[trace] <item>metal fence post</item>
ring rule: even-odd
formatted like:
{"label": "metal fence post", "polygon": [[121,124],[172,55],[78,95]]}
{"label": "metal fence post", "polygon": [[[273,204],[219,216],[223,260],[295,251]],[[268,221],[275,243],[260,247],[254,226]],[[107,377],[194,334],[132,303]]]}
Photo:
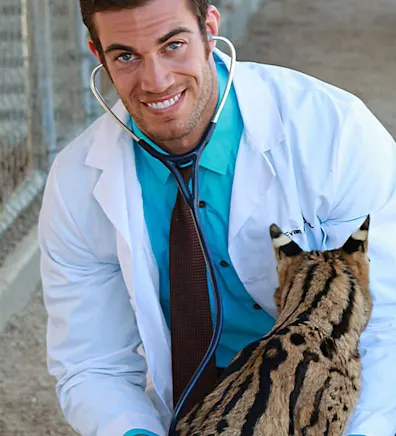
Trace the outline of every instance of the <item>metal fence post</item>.
{"label": "metal fence post", "polygon": [[[26,74],[26,93],[28,97],[27,119],[29,124],[28,133],[28,143],[33,155],[35,168],[46,172],[56,154],[56,125],[54,115],[54,100],[52,56],[52,44],[50,20],[49,0],[22,0],[22,22],[24,49],[24,62]],[[48,152],[43,156],[44,147]]]}

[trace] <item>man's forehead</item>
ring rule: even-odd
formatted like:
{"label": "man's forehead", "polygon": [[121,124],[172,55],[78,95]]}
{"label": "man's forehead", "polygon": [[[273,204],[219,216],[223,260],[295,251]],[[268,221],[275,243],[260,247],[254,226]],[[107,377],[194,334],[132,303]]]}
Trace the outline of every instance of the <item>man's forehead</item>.
{"label": "man's forehead", "polygon": [[[160,45],[163,44],[173,37],[180,34],[191,34],[192,32],[187,28],[182,27],[178,27],[170,31],[154,40],[154,44]],[[126,51],[131,51],[135,53],[139,52],[140,49],[128,44],[117,42],[105,46],[104,53],[108,54],[112,52],[121,50]]]}
{"label": "man's forehead", "polygon": [[132,42],[141,40],[155,42],[174,30],[183,28],[187,30],[191,33],[197,30],[198,26],[197,19],[191,10],[192,9],[179,6],[176,10],[171,10],[163,7],[162,3],[156,8],[152,6],[158,3],[155,1],[144,6],[116,11],[95,12],[94,19],[96,29],[103,46],[110,44],[117,43],[132,44]]}

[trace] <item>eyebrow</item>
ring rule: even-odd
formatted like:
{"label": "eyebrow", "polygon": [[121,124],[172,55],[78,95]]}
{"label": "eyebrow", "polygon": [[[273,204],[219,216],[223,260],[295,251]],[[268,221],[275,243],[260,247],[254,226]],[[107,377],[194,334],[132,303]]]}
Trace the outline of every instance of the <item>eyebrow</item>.
{"label": "eyebrow", "polygon": [[[193,32],[187,28],[183,27],[179,27],[172,30],[163,36],[157,39],[157,44],[160,45],[164,43],[172,37],[182,33],[187,33],[191,34]],[[105,54],[108,54],[114,51],[119,50],[137,53],[137,50],[135,49],[131,46],[126,45],[117,43],[116,43],[109,45],[105,50]]]}

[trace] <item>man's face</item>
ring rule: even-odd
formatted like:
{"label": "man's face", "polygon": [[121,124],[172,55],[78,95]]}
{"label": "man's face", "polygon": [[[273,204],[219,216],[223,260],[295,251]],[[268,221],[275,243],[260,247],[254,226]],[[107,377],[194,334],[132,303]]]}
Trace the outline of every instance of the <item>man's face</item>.
{"label": "man's face", "polygon": [[[96,13],[94,19],[97,32],[102,45],[105,64],[120,97],[131,116],[142,131],[154,141],[174,152],[186,151],[183,147],[191,148],[191,138],[195,141],[194,135],[204,129],[210,120],[217,102],[217,91],[214,65],[207,40],[203,38],[199,28],[197,18],[189,7],[188,0],[154,0],[143,6],[114,12],[104,12]],[[216,35],[219,17],[217,9],[210,7],[207,18],[207,30]],[[179,145],[172,149],[172,141],[177,141]]]}

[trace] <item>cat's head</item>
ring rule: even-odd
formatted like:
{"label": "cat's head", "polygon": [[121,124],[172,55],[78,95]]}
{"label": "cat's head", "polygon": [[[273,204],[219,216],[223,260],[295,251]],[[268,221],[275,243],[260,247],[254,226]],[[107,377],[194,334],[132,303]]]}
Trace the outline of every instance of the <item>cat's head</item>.
{"label": "cat's head", "polygon": [[340,283],[342,282],[340,278],[343,274],[346,280],[356,280],[363,299],[363,305],[365,309],[365,316],[367,323],[371,312],[372,302],[369,290],[369,268],[368,247],[369,225],[370,220],[369,215],[361,226],[348,238],[342,247],[334,250],[305,252],[275,224],[270,225],[270,234],[277,263],[277,269],[279,281],[279,287],[275,293],[275,302],[280,313],[287,303],[289,293],[292,286],[304,288],[311,286],[323,287],[331,279],[330,274],[337,276]]}

